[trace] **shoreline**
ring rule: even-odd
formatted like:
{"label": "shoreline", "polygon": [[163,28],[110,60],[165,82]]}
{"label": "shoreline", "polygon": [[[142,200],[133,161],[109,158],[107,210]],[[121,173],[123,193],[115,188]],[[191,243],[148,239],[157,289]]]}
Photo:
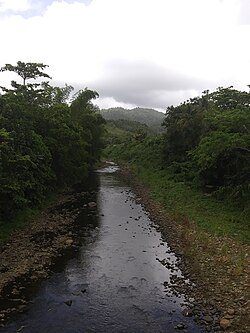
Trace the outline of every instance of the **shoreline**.
{"label": "shoreline", "polygon": [[0,327],[4,327],[4,324],[18,313],[26,312],[30,299],[30,295],[42,281],[50,275],[51,269],[60,259],[64,258],[78,250],[79,246],[79,234],[75,228],[75,221],[79,213],[79,208],[72,209],[68,209],[67,205],[76,203],[85,192],[79,193],[68,193],[60,194],[56,200],[45,209],[28,225],[14,231],[9,238],[0,248]]}
{"label": "shoreline", "polygon": [[[250,332],[250,320],[248,316],[250,311],[250,247],[239,243],[229,238],[225,238],[214,236],[198,229],[194,222],[190,221],[186,218],[178,216],[175,217],[169,216],[167,212],[157,200],[153,199],[150,195],[150,191],[131,171],[128,166],[121,166],[119,171],[139,197],[150,214],[150,218],[158,225],[164,239],[179,259],[179,266],[184,274],[185,278],[192,282],[187,285],[182,280],[174,281],[175,285],[174,289],[185,294],[194,301],[190,304],[191,308],[187,310],[185,315],[192,316],[207,328],[219,332],[242,333]],[[240,263],[236,262],[241,259]]]}

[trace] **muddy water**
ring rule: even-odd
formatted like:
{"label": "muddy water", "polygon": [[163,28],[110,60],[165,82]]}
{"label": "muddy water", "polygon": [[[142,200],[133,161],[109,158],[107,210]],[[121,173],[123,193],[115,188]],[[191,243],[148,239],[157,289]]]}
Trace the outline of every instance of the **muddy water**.
{"label": "muddy water", "polygon": [[[174,295],[166,291],[165,287],[171,275],[181,276],[181,272],[175,267],[176,259],[166,243],[162,241],[160,232],[153,225],[146,211],[128,186],[121,181],[115,173],[116,167],[112,166],[99,171],[96,176],[99,180],[99,187],[95,189],[97,193],[97,206],[95,210],[83,210],[78,220],[78,227],[85,230],[80,250],[76,256],[65,263],[61,269],[53,274],[47,281],[43,282],[38,292],[33,298],[28,311],[20,316],[13,322],[5,327],[1,332],[44,333],[55,333],[120,332],[142,333],[149,332],[180,332],[199,333],[203,331],[195,324],[192,318],[185,318],[182,313],[184,300],[182,295]],[[164,259],[168,261],[167,269],[160,261]]]}

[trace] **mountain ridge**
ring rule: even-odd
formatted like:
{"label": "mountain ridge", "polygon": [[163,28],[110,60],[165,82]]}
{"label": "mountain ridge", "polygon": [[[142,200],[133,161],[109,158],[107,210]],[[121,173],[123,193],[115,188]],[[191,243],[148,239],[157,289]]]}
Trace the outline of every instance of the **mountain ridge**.
{"label": "mountain ridge", "polygon": [[138,107],[131,109],[127,109],[120,107],[112,107],[114,108],[102,109],[100,111],[101,114],[105,120],[119,120],[123,119],[125,120],[138,122],[142,124],[146,124],[149,127],[157,131],[161,131],[162,129],[161,125],[165,117],[165,114],[156,110],[148,108],[142,108]]}

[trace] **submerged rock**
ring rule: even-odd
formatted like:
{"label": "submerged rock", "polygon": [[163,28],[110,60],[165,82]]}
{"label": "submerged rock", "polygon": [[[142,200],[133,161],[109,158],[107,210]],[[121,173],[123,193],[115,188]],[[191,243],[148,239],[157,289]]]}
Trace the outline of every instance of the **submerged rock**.
{"label": "submerged rock", "polygon": [[68,300],[64,302],[66,305],[71,306],[72,304],[72,300]]}
{"label": "submerged rock", "polygon": [[89,202],[88,205],[89,208],[95,208],[97,206],[96,202]]}

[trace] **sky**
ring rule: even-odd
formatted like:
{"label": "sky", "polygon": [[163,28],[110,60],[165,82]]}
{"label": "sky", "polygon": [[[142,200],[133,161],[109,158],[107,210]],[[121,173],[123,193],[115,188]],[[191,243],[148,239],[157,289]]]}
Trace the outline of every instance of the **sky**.
{"label": "sky", "polygon": [[[61,86],[66,83],[74,86],[76,91],[87,87],[98,92],[100,96],[96,103],[101,108],[122,106],[126,108],[141,107],[153,108],[163,112],[171,105],[176,105],[192,97],[200,95],[203,90],[213,91],[220,86],[226,87],[232,85],[239,90],[247,90],[250,83],[250,0],[63,0],[0,0],[0,29],[1,33],[0,68],[7,63],[15,65],[17,61],[32,62],[41,62],[50,66],[45,70],[52,78],[51,84]],[[0,72],[0,85],[5,86],[16,76]]]}

